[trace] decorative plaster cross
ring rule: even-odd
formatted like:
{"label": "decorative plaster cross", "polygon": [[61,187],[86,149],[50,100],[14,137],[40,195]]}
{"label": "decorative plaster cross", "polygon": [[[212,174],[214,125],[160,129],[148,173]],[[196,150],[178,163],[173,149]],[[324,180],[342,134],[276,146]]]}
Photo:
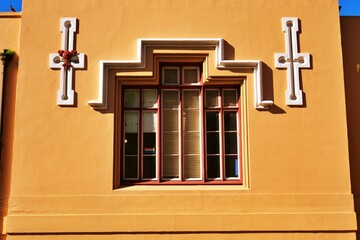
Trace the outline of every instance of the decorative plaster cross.
{"label": "decorative plaster cross", "polygon": [[310,68],[310,57],[309,53],[298,53],[298,42],[297,38],[298,26],[298,18],[294,18],[284,17],[282,20],[282,29],[285,33],[286,53],[275,53],[275,64],[276,68],[287,68],[287,74],[288,88],[286,92],[286,101],[287,105],[303,105],[303,94],[300,88],[300,68]]}
{"label": "decorative plaster cross", "polygon": [[74,45],[75,35],[77,27],[77,18],[61,18],[60,23],[60,30],[62,33],[62,50],[59,50],[58,53],[51,53],[49,61],[51,69],[61,69],[60,78],[60,87],[57,99],[58,105],[74,105],[74,91],[72,86],[73,84],[73,70],[76,69],[84,68],[84,54],[78,53],[74,49]]}

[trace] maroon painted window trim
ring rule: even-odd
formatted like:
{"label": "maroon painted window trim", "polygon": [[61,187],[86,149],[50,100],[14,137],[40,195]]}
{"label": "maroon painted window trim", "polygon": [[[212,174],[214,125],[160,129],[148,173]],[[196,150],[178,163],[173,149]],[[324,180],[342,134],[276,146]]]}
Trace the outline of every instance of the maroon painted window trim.
{"label": "maroon painted window trim", "polygon": [[120,171],[121,185],[159,185],[179,184],[183,185],[190,184],[242,184],[241,133],[240,85],[206,85],[202,80],[201,67],[190,65],[178,65],[171,64],[161,66],[159,85],[140,86],[132,85],[121,85],[121,104]]}

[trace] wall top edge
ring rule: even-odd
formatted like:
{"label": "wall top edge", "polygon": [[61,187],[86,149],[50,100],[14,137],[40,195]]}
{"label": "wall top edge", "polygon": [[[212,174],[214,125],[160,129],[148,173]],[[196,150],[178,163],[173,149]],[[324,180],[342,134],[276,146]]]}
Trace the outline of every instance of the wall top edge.
{"label": "wall top edge", "polygon": [[0,18],[21,18],[22,16],[22,12],[0,12]]}

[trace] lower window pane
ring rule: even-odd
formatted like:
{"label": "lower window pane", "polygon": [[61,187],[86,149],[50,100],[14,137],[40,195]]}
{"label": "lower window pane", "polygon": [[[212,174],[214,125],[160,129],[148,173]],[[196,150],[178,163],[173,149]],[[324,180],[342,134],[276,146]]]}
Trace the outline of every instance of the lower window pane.
{"label": "lower window pane", "polygon": [[226,156],[225,159],[225,174],[226,178],[233,177],[239,177],[239,161],[237,156]]}
{"label": "lower window pane", "polygon": [[143,136],[143,153],[146,154],[156,154],[156,133],[144,133]]}
{"label": "lower window pane", "polygon": [[220,165],[219,156],[208,156],[207,159],[207,178],[219,178],[220,176]]}
{"label": "lower window pane", "polygon": [[163,158],[163,177],[166,178],[179,178],[179,157],[178,155],[174,156],[175,155],[169,156],[164,155]]}
{"label": "lower window pane", "polygon": [[237,132],[226,132],[225,135],[225,154],[237,154]]}
{"label": "lower window pane", "polygon": [[207,136],[207,154],[218,154],[220,153],[219,144],[219,133],[217,132],[208,132],[206,138]]}
{"label": "lower window pane", "polygon": [[232,111],[228,111],[224,112],[224,130],[227,131],[236,131],[237,129],[237,113]]}
{"label": "lower window pane", "polygon": [[151,179],[156,178],[156,157],[154,156],[144,156],[143,159],[143,178],[147,179]]}
{"label": "lower window pane", "polygon": [[184,165],[183,169],[184,173],[183,174],[185,179],[194,178],[200,178],[200,155],[185,155],[184,158]]}
{"label": "lower window pane", "polygon": [[219,131],[219,113],[217,112],[207,112],[206,115],[206,130],[209,131]]}
{"label": "lower window pane", "polygon": [[125,159],[125,178],[130,179],[137,179],[138,177],[138,160],[137,156],[126,156]]}
{"label": "lower window pane", "polygon": [[138,151],[138,134],[136,133],[125,133],[125,155],[137,155]]}

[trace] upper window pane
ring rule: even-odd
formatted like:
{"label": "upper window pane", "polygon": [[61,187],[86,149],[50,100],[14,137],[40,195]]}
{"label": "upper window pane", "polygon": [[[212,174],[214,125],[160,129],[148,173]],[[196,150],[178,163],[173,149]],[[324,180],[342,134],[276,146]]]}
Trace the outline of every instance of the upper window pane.
{"label": "upper window pane", "polygon": [[199,68],[197,67],[184,67],[183,70],[183,80],[184,84],[190,84],[199,83],[200,78],[199,73]]}
{"label": "upper window pane", "polygon": [[140,93],[139,89],[126,89],[124,93],[124,107],[129,108],[138,108],[139,106],[140,96],[139,91]]}
{"label": "upper window pane", "polygon": [[179,84],[180,73],[179,68],[179,67],[163,67],[163,77],[162,75],[163,84],[174,85]]}
{"label": "upper window pane", "polygon": [[219,90],[206,90],[205,100],[206,102],[206,107],[218,107],[219,105]]}
{"label": "upper window pane", "polygon": [[226,107],[233,106],[237,106],[237,90],[231,89],[233,90],[224,90],[223,93],[223,106]]}
{"label": "upper window pane", "polygon": [[157,106],[157,90],[155,89],[144,89],[143,92],[143,107],[146,108],[156,108]]}
{"label": "upper window pane", "polygon": [[143,112],[143,132],[155,132],[156,130],[157,120],[157,116],[156,112]]}
{"label": "upper window pane", "polygon": [[163,91],[162,95],[163,108],[170,109],[177,109],[179,106],[179,92],[176,90],[170,90],[168,91]]}
{"label": "upper window pane", "polygon": [[138,132],[138,112],[136,111],[129,111],[125,112],[125,132],[129,133],[132,132]]}

